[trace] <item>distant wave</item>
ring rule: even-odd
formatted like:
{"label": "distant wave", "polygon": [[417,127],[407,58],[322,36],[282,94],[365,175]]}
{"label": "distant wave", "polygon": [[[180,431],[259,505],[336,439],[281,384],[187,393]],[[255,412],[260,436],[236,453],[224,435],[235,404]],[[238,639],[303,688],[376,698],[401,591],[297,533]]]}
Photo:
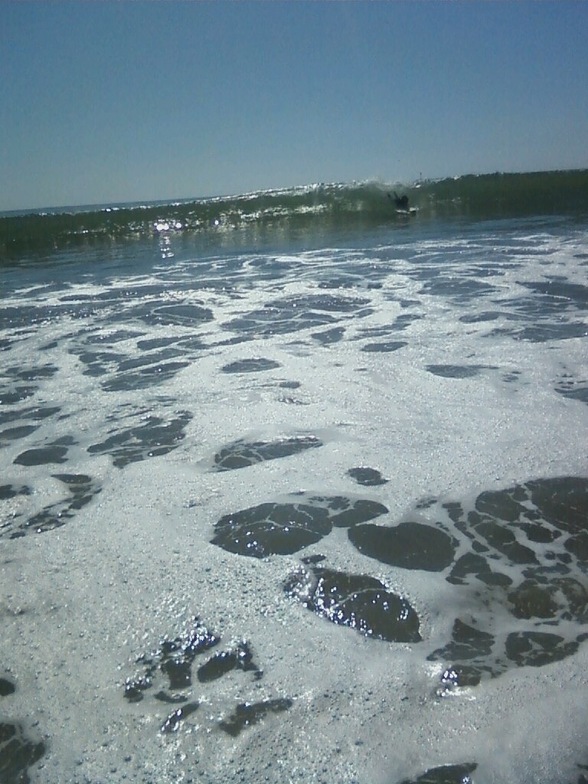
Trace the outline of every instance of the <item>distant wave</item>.
{"label": "distant wave", "polygon": [[143,238],[171,232],[228,232],[249,227],[285,227],[299,230],[312,225],[326,231],[348,225],[377,225],[399,218],[387,193],[395,191],[408,196],[410,205],[423,218],[461,216],[478,219],[551,214],[575,214],[588,212],[588,169],[534,173],[469,175],[438,180],[425,180],[406,185],[371,182],[344,184],[315,184],[285,189],[264,190],[233,196],[155,203],[40,211],[19,215],[10,214],[0,218],[0,262],[20,257],[24,253],[45,253],[71,246],[125,238]]}

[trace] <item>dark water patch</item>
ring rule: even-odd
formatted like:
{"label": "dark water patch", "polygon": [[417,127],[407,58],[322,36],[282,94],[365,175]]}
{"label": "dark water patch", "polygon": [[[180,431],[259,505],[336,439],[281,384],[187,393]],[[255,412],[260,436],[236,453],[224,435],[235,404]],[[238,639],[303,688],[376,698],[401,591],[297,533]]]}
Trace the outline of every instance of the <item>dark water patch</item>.
{"label": "dark water patch", "polygon": [[[452,300],[458,304],[466,304],[489,296],[497,291],[497,288],[487,283],[464,277],[460,278],[439,275],[431,280],[427,280],[423,285],[420,293],[436,296],[440,296]],[[432,271],[426,270],[417,277],[429,276]]]}
{"label": "dark water patch", "polygon": [[548,619],[556,616],[559,606],[556,600],[557,585],[554,583],[545,585],[531,579],[526,579],[506,596],[511,604],[511,612],[514,617],[523,619],[540,618]]}
{"label": "dark water patch", "polygon": [[169,688],[173,691],[181,690],[187,687],[191,686],[191,662],[182,658],[170,658],[163,659],[161,666],[161,671],[169,678]]}
{"label": "dark water patch", "polygon": [[89,446],[87,450],[90,454],[110,454],[116,467],[123,468],[130,463],[141,461],[152,457],[164,455],[177,448],[179,444],[185,437],[185,428],[194,416],[189,411],[177,412],[175,417],[166,422],[162,417],[150,415],[140,417],[141,423],[135,426],[121,430],[117,430],[102,442]]}
{"label": "dark water patch", "polygon": [[509,321],[515,321],[521,323],[549,323],[550,318],[555,322],[568,312],[563,300],[559,302],[551,298],[538,296],[521,295],[515,298],[503,299],[499,298],[494,300],[494,304],[500,306],[504,311],[502,316]]}
{"label": "dark water patch", "polygon": [[300,302],[306,306],[311,307],[317,311],[340,313],[349,313],[354,312],[359,308],[370,304],[370,300],[365,298],[357,297],[342,297],[331,294],[322,294],[318,295],[310,295],[300,299],[297,298],[289,301]]}
{"label": "dark water patch", "polygon": [[54,443],[44,447],[27,450],[18,455],[12,463],[29,467],[36,466],[67,462],[67,457],[68,447],[60,444]]}
{"label": "dark water patch", "polygon": [[[293,396],[287,395],[278,398],[279,402],[291,405],[309,405],[309,403]],[[298,389],[303,385],[297,381],[282,381],[277,384],[278,388],[285,389],[289,389],[293,390]]]}
{"label": "dark water patch", "polygon": [[13,385],[4,385],[4,383],[0,389],[0,405],[12,405],[16,403],[19,403],[34,395],[39,388],[35,386]]}
{"label": "dark water patch", "polygon": [[564,279],[555,279],[548,281],[523,282],[521,285],[540,295],[543,300],[547,299],[553,301],[553,305],[557,308],[561,307],[562,301],[570,304],[579,309],[585,309],[588,305],[588,286],[569,282]]}
{"label": "dark water patch", "polygon": [[176,305],[167,305],[156,307],[144,307],[134,314],[146,323],[150,325],[177,325],[190,327],[197,326],[203,323],[213,321],[213,312],[202,305],[192,304],[178,304]]}
{"label": "dark water patch", "polygon": [[365,486],[376,486],[386,484],[389,480],[385,479],[379,470],[368,467],[362,466],[360,467],[352,468],[346,473],[359,484]]}
{"label": "dark water patch", "polygon": [[50,322],[55,319],[63,312],[65,308],[50,306],[18,306],[13,305],[3,307],[0,311],[0,329],[8,331],[11,330],[25,330],[25,335],[33,327]]}
{"label": "dark water patch", "polygon": [[[197,709],[200,703],[190,699],[187,693],[192,689],[192,667],[196,658],[209,651],[221,642],[220,636],[212,632],[196,617],[183,633],[173,638],[165,636],[155,649],[139,656],[136,662],[139,666],[137,676],[126,680],[124,686],[124,698],[133,703],[141,702],[153,686],[164,677],[169,683],[169,690],[160,690],[153,695],[158,702],[177,706],[159,729],[163,734],[179,731],[183,721]],[[213,655],[197,671],[199,684],[210,684],[234,670],[253,673],[254,680],[259,680],[263,673],[254,661],[249,643],[242,640],[229,649]],[[257,723],[268,713],[285,711],[293,703],[289,700],[264,700],[256,704],[246,703],[238,705],[236,711],[225,721],[220,724],[222,730],[235,737],[247,726]]]}
{"label": "dark water patch", "polygon": [[463,323],[476,323],[494,321],[501,317],[501,313],[497,311],[486,311],[482,312],[477,312],[460,316],[458,320]]}
{"label": "dark water patch", "polygon": [[[86,367],[82,374],[94,377],[107,377],[101,381],[102,388],[106,391],[129,391],[146,388],[155,384],[159,384],[171,378],[190,363],[186,360],[174,362],[170,361],[178,357],[184,357],[186,353],[184,349],[170,347],[163,347],[158,350],[129,357],[119,351],[86,349],[73,349],[73,353],[77,354],[80,360]],[[179,343],[178,338],[173,338],[174,342]]]}
{"label": "dark water patch", "polygon": [[[533,583],[548,583],[556,588],[547,590],[550,596],[555,592],[560,596],[560,616],[564,617],[566,613],[577,614],[561,599],[567,594],[561,579],[585,572],[588,562],[588,480],[581,477],[561,477],[548,479],[534,480],[502,490],[481,493],[470,510],[465,510],[461,504],[444,504],[445,508],[458,528],[470,541],[471,553],[461,556],[448,578],[451,583],[466,584],[473,577],[486,584],[508,586],[513,580],[501,573],[500,565],[524,567],[523,574],[528,583],[521,582],[532,594],[543,595],[543,589],[530,589]],[[521,614],[520,600],[516,600]]]}
{"label": "dark water patch", "polygon": [[424,510],[429,509],[435,505],[437,501],[437,499],[431,496],[425,496],[417,501],[415,505],[415,510]]}
{"label": "dark water patch", "polygon": [[13,682],[6,678],[0,676],[0,697],[4,697],[14,693],[16,688]]}
{"label": "dark water patch", "polygon": [[39,421],[53,416],[62,410],[58,407],[31,407],[22,409],[6,411],[0,413],[0,424],[4,424],[8,422],[12,422],[16,420],[24,420],[29,419],[35,421]]}
{"label": "dark water patch", "polygon": [[341,327],[336,327],[325,331],[312,333],[311,337],[322,345],[329,345],[340,342],[343,338],[345,334],[345,328]]}
{"label": "dark water patch", "polygon": [[86,343],[90,344],[107,345],[112,345],[120,342],[137,338],[145,334],[146,333],[133,330],[117,330],[112,332],[102,333],[90,335],[86,338]]}
{"label": "dark water patch", "polygon": [[459,665],[454,665],[444,670],[440,678],[441,687],[438,691],[438,696],[445,696],[453,691],[457,688],[471,687],[476,686],[480,683],[481,679],[480,673],[476,668],[469,665],[461,664]]}
{"label": "dark water patch", "polygon": [[366,317],[371,311],[367,306],[370,301],[364,298],[336,296],[332,294],[289,297],[269,302],[263,307],[225,323],[224,328],[238,332],[253,333],[257,336],[279,335],[306,329],[327,326],[339,322],[342,314],[350,314],[356,317]]}
{"label": "dark water patch", "polygon": [[[183,354],[190,352],[202,352],[202,351],[210,348],[209,344],[204,342],[201,338],[192,335],[190,336],[184,337],[178,341],[178,347],[180,347]],[[232,345],[244,341],[238,340],[233,341],[219,342],[218,344],[212,343],[212,346]]]}
{"label": "dark water patch", "polygon": [[184,355],[183,351],[171,348],[168,348],[163,350],[152,352],[120,361],[118,367],[119,373],[125,373],[131,370],[135,370],[149,366],[154,366]]}
{"label": "dark water patch", "polygon": [[[446,580],[458,588],[457,598],[463,590],[476,618],[455,620],[450,641],[430,654],[428,659],[447,663],[446,671],[456,673],[441,684],[442,688],[473,684],[484,677],[497,677],[514,666],[543,666],[574,655],[587,636],[573,631],[584,629],[588,621],[588,587],[585,580],[588,567],[588,478],[568,476],[533,480],[501,490],[481,492],[470,504],[452,501],[441,504],[455,527],[455,535],[461,539],[460,557],[453,563]],[[507,612],[510,617],[508,634],[496,619]],[[359,528],[350,532],[350,538],[361,532]],[[378,526],[361,526],[367,529]]]}
{"label": "dark water patch", "polygon": [[515,339],[536,342],[568,339],[586,336],[586,325],[582,319],[577,319],[578,312],[585,313],[587,287],[555,281],[550,283],[544,282],[521,283],[520,285],[531,291],[531,295],[495,300],[495,304],[503,309],[502,317],[508,321],[513,322],[512,326],[497,328],[487,334],[491,337],[509,335]]}
{"label": "dark water patch", "polygon": [[479,513],[491,515],[510,522],[515,522],[519,519],[521,512],[521,502],[526,501],[526,494],[523,486],[513,486],[515,487],[499,491],[489,491],[481,493],[476,499],[475,504],[475,508]]}
{"label": "dark water patch", "polygon": [[291,396],[284,396],[279,398],[279,402],[291,405],[307,406],[309,403],[293,397]]}
{"label": "dark water patch", "polygon": [[246,335],[236,335],[220,340],[209,338],[206,344],[202,343],[201,347],[202,349],[207,348],[209,349],[222,348],[226,346],[232,346],[237,345],[255,340],[255,335],[251,334]]}
{"label": "dark water patch", "polygon": [[383,563],[403,568],[430,571],[441,571],[448,567],[454,560],[457,543],[452,537],[437,528],[413,522],[405,522],[393,527],[388,527],[371,524],[355,526],[348,531],[349,539],[360,552]]}
{"label": "dark water patch", "polygon": [[0,485],[0,500],[6,500],[22,495],[29,495],[33,492],[30,487],[22,485],[21,486],[17,486],[10,484]]}
{"label": "dark water patch", "polygon": [[336,323],[338,318],[326,313],[321,314],[298,312],[294,307],[290,313],[281,308],[266,306],[265,309],[252,311],[248,314],[231,320],[223,325],[225,329],[246,334],[250,333],[258,337],[265,337],[293,332],[309,328],[317,328]]}
{"label": "dark water patch", "polygon": [[281,367],[280,363],[266,358],[249,358],[229,363],[221,368],[222,372],[229,373],[244,373],[261,372],[274,369]]}
{"label": "dark water patch", "polygon": [[65,484],[72,497],[69,502],[66,514],[80,509],[87,505],[101,490],[100,485],[89,476],[82,474],[53,474],[53,477]]}
{"label": "dark water patch", "polygon": [[172,732],[176,732],[180,727],[183,721],[196,711],[199,706],[199,702],[190,702],[177,709],[169,716],[161,727],[161,732],[165,734]]}
{"label": "dark water patch", "polygon": [[157,349],[166,348],[171,345],[174,345],[178,343],[180,339],[177,335],[169,337],[154,338],[137,341],[137,347],[142,351],[152,351]]}
{"label": "dark water patch", "polygon": [[57,373],[58,368],[51,364],[46,365],[27,368],[23,368],[16,366],[6,369],[5,373],[12,378],[27,382],[45,379],[53,377]]}
{"label": "dark water patch", "polygon": [[[425,317],[419,313],[403,313],[396,317],[393,322],[376,326],[362,328],[357,331],[357,339],[373,337],[392,337],[395,333],[405,331],[411,324]],[[413,307],[421,304],[417,301],[409,301],[404,304],[401,300],[398,304],[395,295],[391,294],[385,298],[404,307]]]}
{"label": "dark water patch", "polygon": [[521,375],[521,371],[512,371],[502,374],[502,381],[506,383],[513,383],[518,381]]}
{"label": "dark water patch", "polygon": [[[397,316],[390,328],[395,331],[403,331],[414,322],[421,320],[423,316],[417,313],[405,313]],[[418,301],[413,302],[409,302],[407,306],[420,305]]]}
{"label": "dark water patch", "polygon": [[26,734],[20,723],[0,722],[0,781],[4,784],[28,784],[30,780],[28,772],[29,768],[41,759],[47,751],[44,743],[31,740]]}
{"label": "dark water patch", "polygon": [[153,651],[140,655],[136,661],[141,667],[140,673],[134,678],[126,679],[124,687],[124,697],[131,702],[138,702],[142,700],[146,690],[150,689],[161,673],[168,678],[169,688],[173,691],[191,686],[191,667],[196,656],[205,652],[220,643],[220,637],[211,631],[196,617],[190,627],[182,634],[172,639],[167,637],[161,640],[158,647]]}
{"label": "dark water patch", "polygon": [[388,591],[383,583],[369,575],[355,575],[320,567],[310,567],[310,570],[300,570],[289,577],[284,586],[285,592],[302,603],[304,607],[336,624],[354,629],[367,637],[394,642],[418,642],[422,639],[419,632],[419,618],[407,600]]}
{"label": "dark water patch", "polygon": [[120,362],[124,360],[125,355],[119,352],[109,351],[93,351],[85,350],[81,352],[76,352],[80,361],[87,367],[82,374],[92,377],[99,377],[116,371]]}
{"label": "dark water patch", "polygon": [[320,540],[332,530],[332,523],[326,508],[301,502],[288,504],[266,503],[225,516],[215,524],[215,534],[211,542],[232,553],[259,558],[274,554],[291,554]]}
{"label": "dark water patch", "polygon": [[187,361],[178,361],[176,362],[166,362],[144,368],[136,373],[128,373],[120,372],[115,376],[103,381],[101,385],[104,390],[109,392],[114,391],[133,391],[143,389],[160,384],[172,378],[182,369],[191,364]]}
{"label": "dark water patch", "polygon": [[[524,486],[531,502],[541,513],[547,521],[561,530],[575,534],[581,533],[588,530],[588,479],[581,477],[557,477],[559,478],[534,480],[527,482]],[[521,514],[525,514],[527,508],[523,507]]]}
{"label": "dark water patch", "polygon": [[514,532],[500,522],[478,514],[472,511],[468,517],[470,525],[475,531],[477,535],[490,545],[495,551],[507,557],[510,562],[516,564],[534,564],[539,563],[533,549],[519,542]]}
{"label": "dark water patch", "polygon": [[404,341],[388,341],[390,342],[376,343],[372,343],[364,345],[361,350],[365,352],[384,353],[394,352],[409,344]]}
{"label": "dark water patch", "polygon": [[309,556],[303,557],[300,559],[302,563],[307,565],[320,563],[326,560],[326,556],[319,554],[315,554]]}
{"label": "dark water patch", "polygon": [[455,365],[427,365],[426,368],[429,372],[440,377],[462,379],[475,377],[480,374],[483,369],[497,369],[496,367],[483,365],[469,365],[465,366]]}
{"label": "dark water patch", "polygon": [[561,532],[556,529],[544,527],[540,522],[519,522],[518,527],[525,535],[529,542],[542,543],[547,544],[553,542],[561,536]]}
{"label": "dark water patch", "polygon": [[469,552],[460,557],[455,563],[450,575],[446,578],[448,582],[459,585],[463,585],[468,583],[470,577],[475,577],[481,582],[488,586],[497,585],[508,586],[512,584],[512,579],[506,575],[492,570],[488,560],[481,555],[476,553]]}
{"label": "dark water patch", "polygon": [[579,381],[564,379],[554,388],[558,393],[570,399],[579,401],[588,404],[588,381]]}
{"label": "dark water patch", "polygon": [[388,508],[382,504],[371,499],[355,498],[349,498],[345,496],[333,496],[331,497],[316,497],[317,501],[327,504],[330,511],[332,523],[334,527],[345,527],[350,528],[385,514],[389,512]]}
{"label": "dark water patch", "polygon": [[537,343],[545,342],[555,340],[564,340],[585,337],[587,333],[586,324],[583,322],[561,322],[555,323],[538,324],[518,330],[507,332],[507,334],[511,334],[515,339],[525,341]]}
{"label": "dark water patch", "polygon": [[[588,543],[588,479],[581,477],[558,477],[556,478],[535,480],[503,490],[483,493],[476,499],[475,510],[468,515],[468,522],[478,532],[482,525],[482,534],[494,547],[497,543],[503,545],[500,551],[512,558],[512,554],[504,550],[504,545],[508,546],[512,540],[505,532],[504,521],[510,523],[511,527],[528,539],[527,545],[537,540],[537,527],[551,531],[551,541],[561,549],[575,554],[582,563],[587,563],[588,554],[582,555],[585,543]],[[530,556],[519,562],[536,562],[536,558]],[[526,555],[526,549],[522,554],[518,547],[516,551],[519,555]]]}
{"label": "dark water patch", "polygon": [[382,325],[375,327],[366,327],[362,328],[357,331],[357,336],[353,339],[360,340],[368,338],[389,337],[391,330],[391,325]]}
{"label": "dark water patch", "polygon": [[443,690],[457,686],[476,685],[480,682],[483,676],[495,677],[503,672],[505,668],[497,664],[493,655],[496,642],[494,635],[479,629],[474,626],[456,618],[453,626],[451,640],[443,647],[434,651],[426,657],[428,661],[448,661],[454,663],[442,673],[440,680]]}
{"label": "dark water patch", "polygon": [[577,641],[567,641],[559,635],[543,632],[527,631],[525,632],[514,632],[508,635],[506,642],[506,656],[520,666],[526,666],[539,667],[559,661],[576,653],[579,645]]}
{"label": "dark water patch", "polygon": [[6,307],[0,310],[0,329],[11,330],[19,330],[20,335],[39,333],[38,328],[46,325],[59,323],[69,319],[80,321],[90,321],[95,319],[101,306],[96,304],[95,299],[91,298],[87,301],[65,302],[55,305],[26,305],[21,307],[15,306]]}
{"label": "dark water patch", "polygon": [[90,294],[85,294],[79,293],[62,295],[59,301],[70,303],[90,303],[99,304],[101,308],[108,305],[115,306],[119,311],[123,308],[125,308],[131,303],[138,300],[147,301],[152,305],[160,302],[159,298],[162,292],[161,285],[157,284],[145,284],[143,285],[133,284],[116,287],[110,286],[103,291]]}
{"label": "dark water patch", "polygon": [[[357,277],[353,275],[332,275],[327,279],[323,279],[317,283],[317,288],[322,289],[335,290],[340,289],[347,290],[351,289],[356,290],[363,287],[367,290],[378,290],[383,288],[382,283],[375,281],[358,281]],[[384,273],[380,277],[385,278]]]}
{"label": "dark water patch", "polygon": [[420,775],[415,779],[405,779],[399,784],[473,784],[473,780],[470,774],[474,772],[477,767],[477,763],[472,762],[455,765],[446,765],[430,769]]}
{"label": "dark water patch", "polygon": [[[53,474],[52,476],[64,484],[68,492],[67,497],[45,507],[40,511],[21,521],[22,514],[13,518],[10,526],[6,528],[10,538],[19,538],[28,533],[41,533],[58,528],[66,524],[81,509],[92,501],[101,491],[101,486],[97,481],[84,474]],[[0,533],[4,533],[4,528],[1,528]]]}
{"label": "dark water patch", "polygon": [[428,660],[451,659],[467,660],[490,656],[495,642],[495,637],[491,634],[475,627],[461,620],[456,618],[453,625],[451,641],[443,649],[435,651],[427,657]]}
{"label": "dark water patch", "polygon": [[583,639],[582,635],[573,638],[568,638],[550,631],[538,631],[531,629],[510,632],[505,638],[503,634],[491,634],[456,618],[454,625],[451,642],[427,655],[429,661],[453,662],[443,672],[440,679],[440,697],[456,687],[475,686],[484,678],[496,678],[514,666],[519,667],[529,666],[536,667],[548,665],[574,655]]}
{"label": "dark water patch", "polygon": [[322,446],[323,442],[316,436],[308,435],[281,439],[270,442],[259,441],[253,442],[248,442],[244,440],[238,440],[222,448],[214,457],[215,471],[227,471],[250,466],[257,463],[289,456],[314,448]]}
{"label": "dark water patch", "polygon": [[153,695],[154,699],[167,704],[180,704],[188,702],[188,697],[182,694],[175,694],[171,695],[163,691],[159,691]]}
{"label": "dark water patch", "polygon": [[241,670],[245,672],[253,672],[256,679],[262,678],[262,672],[253,660],[253,655],[247,642],[243,641],[236,646],[233,650],[221,651],[210,658],[207,662],[200,666],[197,672],[198,680],[203,683],[213,681],[234,670]]}
{"label": "dark water patch", "polygon": [[2,441],[7,442],[11,442],[25,438],[37,430],[39,426],[37,425],[22,425],[18,427],[8,428],[0,432],[0,447],[3,446]]}
{"label": "dark water patch", "polygon": [[280,713],[286,711],[293,705],[293,700],[286,698],[279,698],[271,700],[265,700],[255,703],[242,703],[238,704],[235,710],[227,719],[220,722],[219,727],[232,737],[237,737],[246,727],[254,725],[258,723],[270,713]]}
{"label": "dark water patch", "polygon": [[[152,687],[152,682],[150,677],[138,677],[133,679],[128,679],[125,684],[125,688],[124,697],[130,702],[140,702],[143,698],[143,692]],[[158,698],[161,699],[161,692]]]}
{"label": "dark water patch", "polygon": [[291,554],[319,541],[331,531],[333,526],[346,527],[361,523],[388,512],[387,507],[368,499],[354,499],[341,496],[320,496],[305,492],[290,495],[285,502],[269,502],[224,516],[215,525],[215,534],[211,542],[230,552],[258,558],[276,554]]}

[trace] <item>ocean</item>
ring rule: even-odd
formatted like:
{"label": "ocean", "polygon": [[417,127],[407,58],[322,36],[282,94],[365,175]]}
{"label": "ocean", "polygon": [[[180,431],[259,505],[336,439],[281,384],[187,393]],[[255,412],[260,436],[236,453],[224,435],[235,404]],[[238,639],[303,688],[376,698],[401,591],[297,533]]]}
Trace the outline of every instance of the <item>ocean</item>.
{"label": "ocean", "polygon": [[588,773],[588,171],[471,176],[393,186],[384,183],[320,184],[240,195],[169,202],[52,209],[0,215],[0,783],[26,784],[587,784]]}

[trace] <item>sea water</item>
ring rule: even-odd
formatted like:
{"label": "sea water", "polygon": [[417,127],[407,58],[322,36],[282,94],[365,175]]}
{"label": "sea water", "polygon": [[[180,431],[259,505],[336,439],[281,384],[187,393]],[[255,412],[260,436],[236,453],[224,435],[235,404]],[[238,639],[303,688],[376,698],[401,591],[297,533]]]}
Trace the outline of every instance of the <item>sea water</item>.
{"label": "sea water", "polygon": [[409,191],[416,215],[396,214],[381,186],[320,186],[184,204],[110,208],[7,217],[2,227],[0,342],[0,782],[100,784],[126,782],[392,784],[403,782],[545,784],[580,784],[588,780],[588,406],[588,212],[569,208],[518,210],[486,195],[487,209],[456,185],[432,183]]}

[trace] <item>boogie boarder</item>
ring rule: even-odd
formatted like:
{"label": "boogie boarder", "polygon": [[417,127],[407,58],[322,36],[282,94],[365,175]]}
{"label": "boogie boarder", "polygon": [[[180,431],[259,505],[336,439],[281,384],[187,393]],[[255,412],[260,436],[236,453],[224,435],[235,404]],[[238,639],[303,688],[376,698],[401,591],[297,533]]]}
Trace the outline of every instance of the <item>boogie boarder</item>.
{"label": "boogie boarder", "polygon": [[388,192],[388,197],[393,201],[397,209],[405,210],[409,210],[409,199],[406,194],[402,196],[398,196],[394,190],[393,196]]}

